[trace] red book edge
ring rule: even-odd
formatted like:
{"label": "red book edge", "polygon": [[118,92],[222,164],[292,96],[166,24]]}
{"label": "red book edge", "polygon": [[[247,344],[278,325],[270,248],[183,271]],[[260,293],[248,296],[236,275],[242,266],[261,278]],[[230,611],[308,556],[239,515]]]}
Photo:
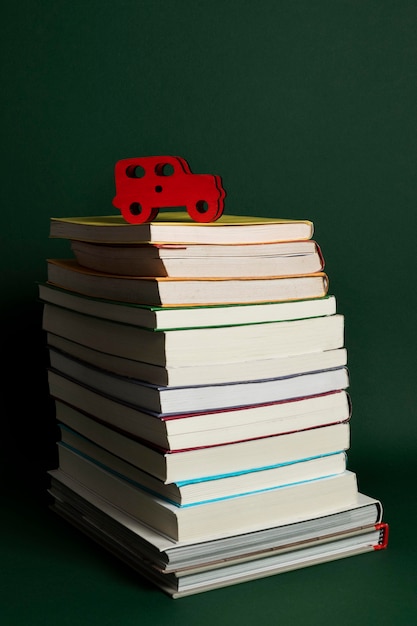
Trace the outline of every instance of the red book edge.
{"label": "red book edge", "polygon": [[319,258],[321,262],[321,271],[323,271],[325,267],[325,260],[321,249],[317,242],[314,242],[316,246],[316,250],[318,254]]}
{"label": "red book edge", "polygon": [[389,533],[389,526],[386,522],[382,522],[375,525],[376,530],[380,530],[380,538],[378,544],[374,545],[374,550],[381,550],[386,549],[388,545]]}

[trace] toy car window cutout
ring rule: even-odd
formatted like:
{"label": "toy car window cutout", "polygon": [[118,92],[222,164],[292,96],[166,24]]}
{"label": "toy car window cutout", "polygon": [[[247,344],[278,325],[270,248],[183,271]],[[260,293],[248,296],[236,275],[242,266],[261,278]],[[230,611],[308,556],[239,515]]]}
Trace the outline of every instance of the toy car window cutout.
{"label": "toy car window cutout", "polygon": [[223,187],[221,177],[217,175],[192,173],[187,161],[180,157],[161,156],[157,157],[140,157],[118,161],[115,166],[115,174],[116,194],[113,200],[113,205],[120,210],[125,220],[130,223],[144,223],[154,220],[160,208],[172,208],[185,207],[190,217],[195,221],[207,223],[217,220],[223,214],[226,193]]}
{"label": "toy car window cutout", "polygon": [[155,171],[156,175],[161,176],[172,176],[174,173],[174,166],[170,163],[158,163],[155,167]]}
{"label": "toy car window cutout", "polygon": [[126,173],[127,177],[132,178],[142,178],[145,176],[146,172],[144,168],[140,165],[135,164],[137,165],[130,165],[126,167]]}

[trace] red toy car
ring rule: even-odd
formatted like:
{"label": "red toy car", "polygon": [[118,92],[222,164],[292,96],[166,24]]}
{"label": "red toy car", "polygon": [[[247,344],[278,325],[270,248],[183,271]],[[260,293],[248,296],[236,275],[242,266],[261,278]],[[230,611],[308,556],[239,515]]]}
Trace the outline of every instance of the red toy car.
{"label": "red toy car", "polygon": [[113,200],[113,205],[120,210],[125,220],[131,223],[144,223],[154,220],[160,208],[169,208],[185,206],[190,217],[196,221],[205,223],[217,220],[223,214],[225,193],[220,175],[193,174],[186,160],[180,157],[166,156],[154,156],[152,157],[142,157],[120,160],[115,164],[115,173],[116,195]]}

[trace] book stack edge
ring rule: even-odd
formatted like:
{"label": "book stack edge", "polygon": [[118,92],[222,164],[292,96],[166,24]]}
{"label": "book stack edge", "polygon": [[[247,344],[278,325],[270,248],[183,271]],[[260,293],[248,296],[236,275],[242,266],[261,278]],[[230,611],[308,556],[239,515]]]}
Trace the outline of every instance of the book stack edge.
{"label": "book stack edge", "polygon": [[[199,224],[185,230],[183,221],[162,215],[155,224],[135,226],[111,222],[109,235],[109,218],[51,219],[51,236],[71,240],[74,259],[49,259],[47,282],[39,285],[39,296],[44,305],[43,321],[50,361],[48,379],[59,428],[58,466],[49,471],[53,510],[173,597],[180,597],[386,547],[389,536],[380,501],[358,492],[356,474],[348,468],[351,408],[343,316],[337,312],[335,295],[329,294],[322,252],[313,238],[312,222],[227,216],[226,224]],[[168,226],[170,231],[152,230],[152,226]]]}

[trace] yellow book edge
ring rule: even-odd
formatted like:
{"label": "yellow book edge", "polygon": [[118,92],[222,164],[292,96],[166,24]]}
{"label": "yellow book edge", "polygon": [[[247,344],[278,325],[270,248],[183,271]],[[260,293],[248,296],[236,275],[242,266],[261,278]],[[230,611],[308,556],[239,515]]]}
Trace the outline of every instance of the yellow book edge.
{"label": "yellow book edge", "polygon": [[155,224],[172,227],[178,224],[182,226],[212,227],[225,226],[283,224],[305,224],[311,228],[313,227],[313,223],[309,220],[250,216],[243,216],[224,214],[215,222],[204,223],[196,222],[184,211],[160,211],[157,216],[152,222],[141,224],[130,224],[124,219],[122,215],[94,216],[64,217],[50,217],[51,221],[61,222],[89,226],[112,227],[117,226],[130,228],[148,226]]}

